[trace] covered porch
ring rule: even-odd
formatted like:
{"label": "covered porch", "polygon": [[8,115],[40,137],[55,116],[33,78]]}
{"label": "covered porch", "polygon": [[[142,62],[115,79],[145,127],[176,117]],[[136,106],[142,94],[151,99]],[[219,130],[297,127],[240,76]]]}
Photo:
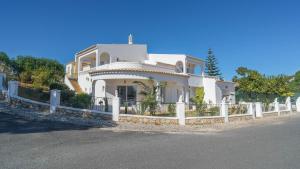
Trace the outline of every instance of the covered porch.
{"label": "covered porch", "polygon": [[189,99],[188,76],[180,74],[163,73],[142,71],[135,71],[125,70],[121,71],[113,70],[115,71],[109,70],[111,71],[100,71],[91,73],[93,83],[92,87],[93,91],[92,93],[94,98],[112,98],[117,95],[120,99],[122,106],[125,103],[130,106],[131,105],[135,105],[139,102],[143,101],[144,97],[141,93],[144,89],[143,84],[151,88],[151,87],[156,86],[156,100],[158,104],[169,103],[176,103],[181,96],[183,101],[188,103]]}

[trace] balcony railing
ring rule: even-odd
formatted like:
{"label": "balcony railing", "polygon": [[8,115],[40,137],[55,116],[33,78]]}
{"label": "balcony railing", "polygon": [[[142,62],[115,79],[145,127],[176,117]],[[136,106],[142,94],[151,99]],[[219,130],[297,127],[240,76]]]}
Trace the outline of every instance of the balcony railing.
{"label": "balcony railing", "polygon": [[175,70],[170,68],[156,65],[153,65],[136,62],[116,62],[112,63],[99,66],[97,66],[95,70],[109,70],[124,69],[128,69],[143,70],[147,70],[158,71],[172,73],[176,73]]}

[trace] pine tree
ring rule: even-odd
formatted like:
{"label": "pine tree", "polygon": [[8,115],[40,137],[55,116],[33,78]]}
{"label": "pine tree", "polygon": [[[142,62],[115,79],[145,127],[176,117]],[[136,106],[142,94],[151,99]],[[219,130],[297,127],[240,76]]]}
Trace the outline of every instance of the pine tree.
{"label": "pine tree", "polygon": [[209,48],[208,51],[208,55],[206,61],[206,66],[205,73],[209,76],[215,76],[220,78],[221,79],[222,79],[220,71],[217,65],[217,60],[213,53],[212,49]]}

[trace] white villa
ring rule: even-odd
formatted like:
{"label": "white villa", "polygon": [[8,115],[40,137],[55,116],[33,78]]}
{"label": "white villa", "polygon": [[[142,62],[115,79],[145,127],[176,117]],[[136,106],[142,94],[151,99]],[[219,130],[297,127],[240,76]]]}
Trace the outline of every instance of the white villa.
{"label": "white villa", "polygon": [[164,83],[164,87],[159,88],[157,94],[157,100],[162,103],[176,103],[181,95],[184,102],[189,103],[190,98],[194,96],[196,87],[203,87],[205,94],[204,99],[207,103],[218,104],[224,99],[231,103],[235,103],[235,86],[233,82],[222,81],[215,77],[206,76],[204,72],[206,62],[196,57],[184,54],[152,54],[147,52],[147,45],[143,44],[133,44],[131,34],[128,39],[128,44],[95,44],[75,54],[75,60],[66,65],[66,73],[65,82],[73,91],[86,93],[98,98],[106,97],[112,98],[118,90],[118,95],[122,101],[128,101],[133,103],[143,99],[140,94],[141,88],[135,81],[139,81],[147,84],[150,77],[157,85]]}

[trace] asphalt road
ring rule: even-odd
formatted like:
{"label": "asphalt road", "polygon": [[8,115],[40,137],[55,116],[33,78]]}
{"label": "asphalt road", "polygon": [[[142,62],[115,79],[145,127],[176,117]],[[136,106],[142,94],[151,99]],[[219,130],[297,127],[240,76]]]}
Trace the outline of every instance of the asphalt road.
{"label": "asphalt road", "polygon": [[150,133],[134,132],[116,132],[85,128],[61,123],[29,121],[6,114],[0,113],[0,168],[67,168],[74,169],[78,168],[125,169],[166,169],[170,168],[187,169],[272,169],[300,169],[300,117],[296,116],[290,119],[269,125],[250,126],[250,127],[229,130],[215,133],[187,134]]}

